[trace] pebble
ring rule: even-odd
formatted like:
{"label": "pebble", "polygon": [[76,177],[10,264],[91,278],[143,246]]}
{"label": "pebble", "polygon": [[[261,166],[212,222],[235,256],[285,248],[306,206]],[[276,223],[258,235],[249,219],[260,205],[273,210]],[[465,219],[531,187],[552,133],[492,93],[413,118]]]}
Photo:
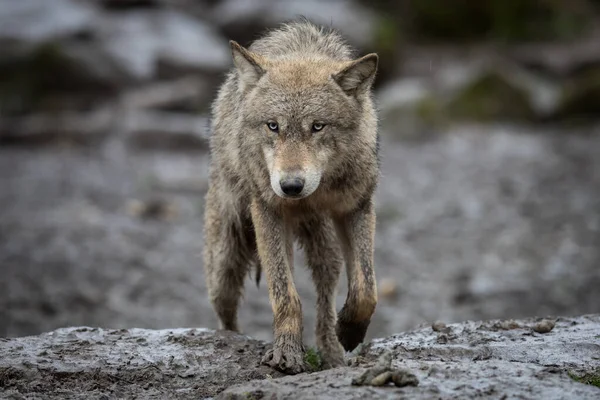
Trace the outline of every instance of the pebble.
{"label": "pebble", "polygon": [[437,332],[443,332],[447,327],[445,323],[441,321],[437,321],[432,324],[432,329]]}
{"label": "pebble", "polygon": [[536,324],[533,328],[534,331],[538,333],[547,333],[553,330],[555,323],[554,321],[546,319],[544,319]]}

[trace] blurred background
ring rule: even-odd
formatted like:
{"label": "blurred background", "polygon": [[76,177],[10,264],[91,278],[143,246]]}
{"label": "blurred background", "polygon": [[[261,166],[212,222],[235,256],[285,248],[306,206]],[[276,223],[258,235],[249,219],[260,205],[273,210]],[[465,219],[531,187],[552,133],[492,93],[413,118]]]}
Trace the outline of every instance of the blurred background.
{"label": "blurred background", "polygon": [[[247,45],[267,28],[299,15],[339,29],[361,53],[379,52],[381,61],[376,94],[381,117],[382,177],[377,196],[376,266],[381,298],[368,337],[382,336],[434,321],[582,314],[600,311],[600,1],[584,0],[341,0],[337,1],[211,0],[0,0],[0,336],[31,335],[63,326],[86,325],[119,328],[218,327],[207,297],[202,264],[204,196],[207,188],[209,106],[231,62],[228,38]],[[259,289],[249,278],[240,317],[245,334],[270,340],[272,316],[264,281]],[[298,267],[295,274],[305,313],[306,342],[314,343],[315,294],[306,269]],[[346,296],[345,275],[339,284],[338,309]]]}

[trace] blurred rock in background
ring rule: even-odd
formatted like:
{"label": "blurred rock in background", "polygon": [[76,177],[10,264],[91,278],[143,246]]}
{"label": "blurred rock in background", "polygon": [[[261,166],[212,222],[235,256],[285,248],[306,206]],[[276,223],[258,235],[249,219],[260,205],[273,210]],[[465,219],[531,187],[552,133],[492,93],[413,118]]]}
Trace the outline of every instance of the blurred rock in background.
{"label": "blurred rock in background", "polygon": [[[122,0],[91,1],[63,0],[3,0],[0,9],[0,108],[3,116],[2,131],[11,130],[10,117],[40,112],[89,111],[114,101],[126,90],[188,76],[198,78],[198,92],[178,98],[165,92],[165,107],[181,108],[194,112],[206,112],[222,75],[231,66],[227,39],[234,39],[246,45],[267,29],[300,15],[340,30],[361,52],[376,51],[382,56],[377,88],[384,92],[381,107],[427,126],[457,120],[512,120],[522,122],[559,121],[578,122],[593,119],[598,115],[598,77],[600,69],[600,32],[597,28],[599,2],[583,0],[569,2],[561,0],[503,2],[499,0],[479,3],[456,0],[444,3],[437,0],[363,1],[237,0],[210,1]],[[109,130],[114,127],[105,121]]]}
{"label": "blurred rock in background", "polygon": [[[207,183],[209,106],[231,63],[228,39],[248,45],[263,32],[299,15],[340,30],[361,53],[379,52],[381,62],[375,90],[381,118],[383,172],[378,198],[377,266],[383,295],[369,336],[384,336],[425,322],[486,318],[514,318],[536,314],[575,314],[598,311],[600,276],[600,159],[600,1],[590,0],[492,0],[485,2],[458,0],[308,0],[0,0],[0,269],[0,336],[19,336],[70,325],[162,328],[178,326],[217,326],[207,297],[201,262],[203,198]],[[266,291],[249,285],[241,320],[246,334],[270,339],[271,314]],[[298,289],[305,303],[307,339],[312,340],[314,291],[306,270],[297,269]],[[341,280],[338,304],[344,300],[345,280]]]}

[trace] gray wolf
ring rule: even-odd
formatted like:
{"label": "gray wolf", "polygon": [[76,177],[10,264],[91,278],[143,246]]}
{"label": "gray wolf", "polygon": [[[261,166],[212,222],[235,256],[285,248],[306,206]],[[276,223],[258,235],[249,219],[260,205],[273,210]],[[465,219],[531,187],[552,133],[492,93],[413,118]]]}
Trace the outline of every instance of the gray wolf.
{"label": "gray wolf", "polygon": [[[344,366],[344,350],[350,351],[363,341],[377,302],[377,292],[373,260],[376,219],[373,198],[379,175],[377,117],[372,98],[372,88],[379,57],[373,53],[358,58],[338,33],[302,20],[285,24],[255,41],[248,49],[230,41],[234,66],[219,91],[212,109],[211,159],[209,189],[206,197],[204,265],[209,296],[223,329],[238,331],[237,311],[243,291],[244,279],[253,267],[265,273],[274,319],[274,343],[261,362],[290,374],[304,371],[302,331],[302,307],[293,279],[293,244],[295,239],[304,250],[317,293],[317,316],[316,339],[325,367]],[[348,278],[348,296],[340,312],[336,314],[335,291],[344,262]]]}

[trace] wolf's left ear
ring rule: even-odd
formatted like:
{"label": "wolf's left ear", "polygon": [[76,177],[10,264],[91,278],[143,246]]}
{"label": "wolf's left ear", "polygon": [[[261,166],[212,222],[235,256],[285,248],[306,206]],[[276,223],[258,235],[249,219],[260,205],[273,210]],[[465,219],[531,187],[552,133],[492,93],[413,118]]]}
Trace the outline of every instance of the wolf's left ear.
{"label": "wolf's left ear", "polygon": [[374,53],[371,53],[349,63],[344,69],[333,76],[334,79],[347,94],[354,95],[361,93],[369,89],[373,82],[377,68],[378,62],[378,55]]}
{"label": "wolf's left ear", "polygon": [[255,84],[265,72],[264,68],[260,64],[260,57],[257,55],[249,51],[234,41],[230,41],[230,45],[232,50],[233,62],[239,73],[242,82],[244,86],[251,86]]}

